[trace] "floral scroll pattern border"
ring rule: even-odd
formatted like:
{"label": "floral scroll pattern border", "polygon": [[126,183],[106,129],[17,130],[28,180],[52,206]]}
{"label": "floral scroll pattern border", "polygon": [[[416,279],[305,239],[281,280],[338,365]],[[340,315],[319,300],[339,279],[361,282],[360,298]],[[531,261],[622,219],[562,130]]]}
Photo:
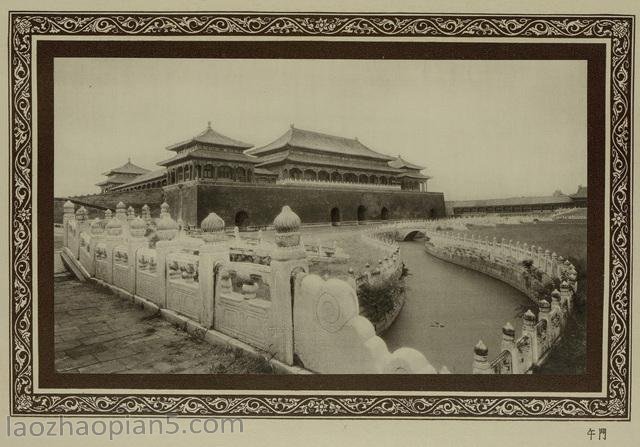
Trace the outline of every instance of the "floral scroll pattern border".
{"label": "floral scroll pattern border", "polygon": [[[634,22],[632,17],[612,16],[494,16],[255,14],[161,14],[10,13],[10,32],[11,168],[11,294],[11,380],[12,409],[15,414],[187,414],[278,416],[366,416],[518,418],[628,418],[630,394],[630,358],[631,166],[632,61]],[[347,36],[438,37],[607,38],[611,44],[611,157],[609,311],[608,317],[609,345],[607,397],[600,398],[447,396],[443,397],[350,396],[254,396],[176,395],[50,394],[34,392],[33,362],[32,227],[32,97],[32,35],[173,36]]]}

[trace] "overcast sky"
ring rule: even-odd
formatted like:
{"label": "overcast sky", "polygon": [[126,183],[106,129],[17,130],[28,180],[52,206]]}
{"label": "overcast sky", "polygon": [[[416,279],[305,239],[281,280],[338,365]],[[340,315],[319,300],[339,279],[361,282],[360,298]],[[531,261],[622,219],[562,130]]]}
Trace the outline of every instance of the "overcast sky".
{"label": "overcast sky", "polygon": [[407,160],[427,167],[430,191],[444,191],[446,200],[470,199],[552,194],[556,188],[570,194],[587,181],[586,149],[586,61],[544,61],[250,60],[59,58],[55,60],[55,196],[97,192],[104,171],[130,161],[149,169],[158,169],[157,162],[172,156],[165,147],[201,132],[210,120],[214,129],[227,136],[259,146],[278,138],[294,122],[296,127],[360,139],[367,147],[391,155],[401,154]]}

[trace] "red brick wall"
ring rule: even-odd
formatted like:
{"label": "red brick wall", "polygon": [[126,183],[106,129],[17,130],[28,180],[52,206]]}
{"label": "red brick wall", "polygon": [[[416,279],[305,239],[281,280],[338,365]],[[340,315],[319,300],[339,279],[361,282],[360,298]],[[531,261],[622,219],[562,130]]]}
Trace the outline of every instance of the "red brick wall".
{"label": "red brick wall", "polygon": [[379,220],[382,208],[386,207],[389,212],[389,219],[437,217],[445,217],[444,195],[439,193],[362,191],[353,191],[269,185],[185,185],[181,191],[175,187],[165,188],[166,199],[171,207],[173,218],[179,217],[182,202],[182,217],[186,224],[199,225],[209,212],[214,211],[223,218],[228,225],[234,225],[236,212],[245,211],[249,214],[249,225],[267,225],[271,223],[283,205],[289,205],[301,218],[304,223],[329,223],[331,208],[336,207],[340,208],[341,221],[357,221],[357,208],[361,205],[366,207],[365,220]]}

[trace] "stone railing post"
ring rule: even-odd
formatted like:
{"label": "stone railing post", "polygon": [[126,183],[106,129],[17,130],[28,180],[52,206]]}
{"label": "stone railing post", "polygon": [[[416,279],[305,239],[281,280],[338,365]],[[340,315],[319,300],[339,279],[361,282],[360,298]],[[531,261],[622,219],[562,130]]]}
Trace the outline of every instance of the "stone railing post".
{"label": "stone railing post", "polygon": [[82,206],[77,209],[75,214],[76,226],[75,243],[73,247],[74,248],[73,253],[76,259],[79,259],[79,255],[81,236],[82,232],[89,232],[90,224],[88,221],[88,211]]}
{"label": "stone railing post", "polygon": [[91,238],[89,244],[89,252],[91,256],[91,265],[87,268],[88,272],[91,276],[95,276],[95,251],[96,245],[100,242],[104,240],[104,230],[103,223],[96,217],[92,222],[90,226]]}
{"label": "stone railing post", "polygon": [[116,209],[115,218],[116,218],[124,222],[126,221],[126,216],[127,218],[126,211],[126,207],[124,203],[123,202],[119,202],[116,207]]}
{"label": "stone railing post", "polygon": [[146,204],[144,204],[141,210],[141,217],[145,222],[147,226],[147,228],[150,226],[151,222],[151,215],[149,206]]}
{"label": "stone railing post", "polygon": [[538,316],[538,321],[545,320],[547,321],[547,329],[549,332],[550,328],[550,320],[549,316],[551,309],[551,305],[548,300],[543,298],[538,304],[539,311]]}
{"label": "stone railing post", "polygon": [[156,224],[156,234],[158,241],[156,244],[156,270],[161,278],[161,286],[162,294],[158,299],[159,307],[165,308],[167,301],[167,285],[166,260],[167,256],[176,246],[175,239],[178,234],[178,226],[176,221],[171,218],[169,210],[169,205],[164,202],[161,207],[161,215]]}
{"label": "stone railing post", "polygon": [[561,304],[561,295],[559,291],[558,290],[554,290],[551,294],[551,307],[552,311],[556,311],[560,312],[563,311]]}
{"label": "stone railing post", "polygon": [[64,247],[69,247],[69,234],[68,236],[69,228],[69,222],[75,220],[75,207],[73,203],[67,200],[63,206],[63,243]]}
{"label": "stone railing post", "polygon": [[108,268],[106,272],[105,271],[103,280],[109,284],[113,284],[113,268],[114,248],[124,241],[123,236],[123,228],[124,224],[121,219],[113,218],[107,221],[105,228],[106,236],[105,235],[106,255],[106,264]]}
{"label": "stone railing post", "polygon": [[[522,330],[524,335],[528,336],[530,344],[530,365],[534,365],[537,364],[539,358],[538,355],[538,347],[536,329],[536,323],[537,323],[535,314],[532,313],[531,310],[527,310],[523,316],[523,325]],[[526,370],[520,372],[522,373],[526,372]],[[527,366],[527,370],[529,369]]]}
{"label": "stone railing post", "polygon": [[573,290],[565,280],[560,285],[560,291],[559,291],[561,299],[561,304],[566,306],[568,313],[572,312],[573,308]]}
{"label": "stone railing post", "polygon": [[199,269],[200,297],[203,304],[201,319],[202,324],[207,328],[213,327],[214,321],[215,289],[215,278],[217,266],[224,262],[229,260],[229,247],[225,231],[225,221],[216,214],[212,212],[201,222],[200,226],[205,244],[200,249]]}
{"label": "stone railing post", "polygon": [[130,224],[133,219],[135,218],[135,214],[134,210],[132,206],[129,206],[127,209],[127,214],[126,219],[128,224]]}
{"label": "stone railing post", "polygon": [[502,330],[501,351],[512,350],[515,346],[515,330],[511,324],[508,322],[503,326]]}
{"label": "stone railing post", "polygon": [[128,220],[127,232],[128,240],[127,248],[128,254],[128,266],[129,270],[128,287],[129,287],[128,291],[135,295],[136,291],[136,280],[137,254],[139,249],[148,247],[149,243],[145,236],[147,227],[145,222],[142,218],[134,216],[132,219]]}
{"label": "stone railing post", "polygon": [[492,374],[493,372],[491,369],[490,363],[488,361],[488,349],[481,339],[474,347],[474,359],[472,369],[472,374]]}
{"label": "stone railing post", "polygon": [[551,256],[551,262],[550,260],[551,265],[550,270],[550,276],[553,278],[558,278],[558,259],[557,255],[554,251]]}
{"label": "stone railing post", "polygon": [[[273,350],[276,358],[289,365],[293,364],[293,313],[292,300],[296,299],[295,294],[292,298],[292,280],[295,272],[308,272],[309,268],[304,247],[300,241],[300,232],[301,221],[298,215],[293,212],[289,206],[284,206],[279,214],[274,220],[273,224],[275,232],[276,247],[271,256],[271,267],[273,278],[273,287],[271,295],[271,328],[273,335]],[[297,287],[297,282],[293,288]]]}

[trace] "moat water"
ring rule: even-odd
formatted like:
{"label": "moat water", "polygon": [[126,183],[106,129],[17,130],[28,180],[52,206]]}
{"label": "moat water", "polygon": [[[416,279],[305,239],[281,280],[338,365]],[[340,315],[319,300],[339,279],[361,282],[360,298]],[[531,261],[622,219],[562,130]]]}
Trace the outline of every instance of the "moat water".
{"label": "moat water", "polygon": [[463,374],[472,372],[473,348],[480,338],[489,349],[489,360],[493,359],[498,353],[501,340],[501,329],[508,320],[515,327],[517,337],[521,332],[521,314],[523,308],[534,307],[525,295],[506,284],[475,271],[442,261],[427,254],[424,249],[424,241],[401,242],[402,257],[409,270],[409,275],[406,279],[407,293],[405,305],[394,323],[382,336],[391,351],[403,346],[416,349],[423,353],[431,364],[438,370],[444,365],[453,373]]}

